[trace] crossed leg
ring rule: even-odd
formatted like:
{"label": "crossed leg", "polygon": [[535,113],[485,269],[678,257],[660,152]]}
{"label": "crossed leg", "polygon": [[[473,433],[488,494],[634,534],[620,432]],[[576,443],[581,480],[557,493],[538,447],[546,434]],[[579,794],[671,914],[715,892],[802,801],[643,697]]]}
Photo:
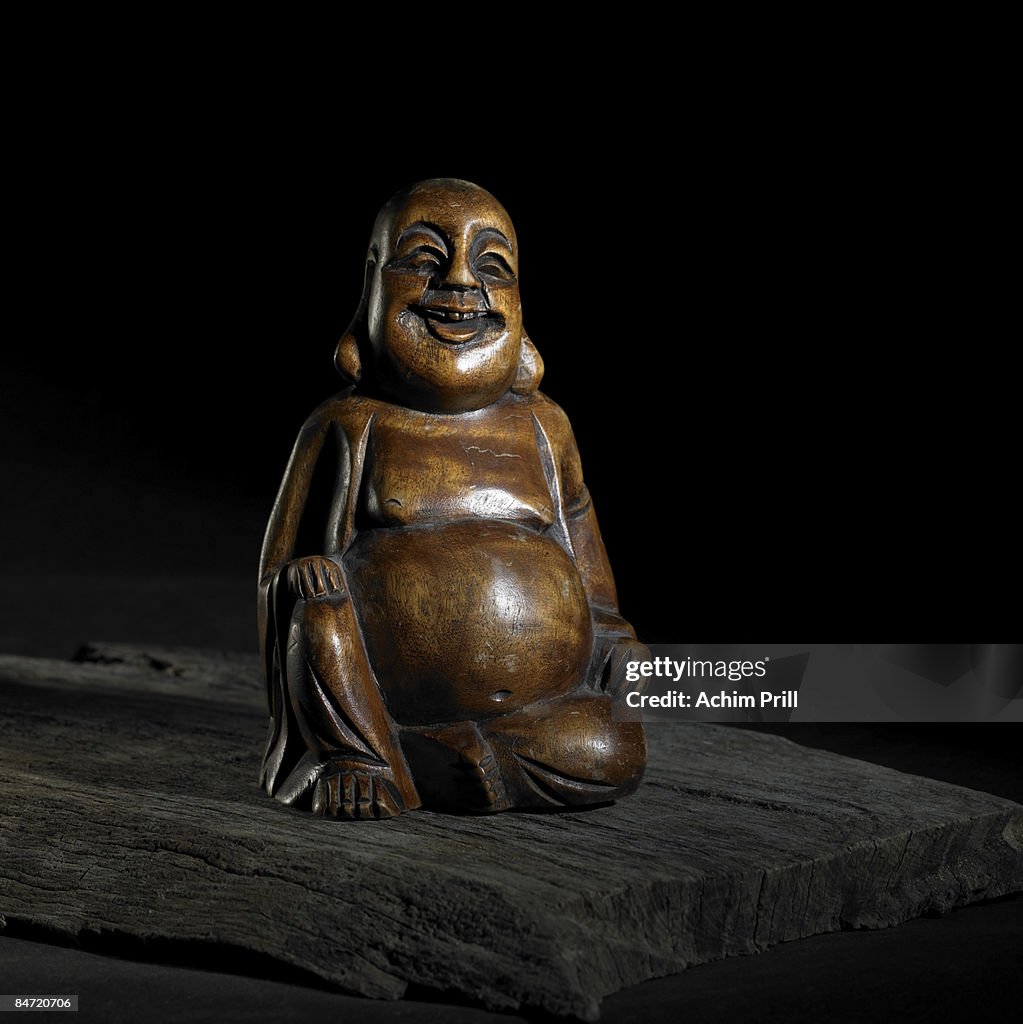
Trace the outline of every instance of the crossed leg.
{"label": "crossed leg", "polygon": [[613,801],[634,791],[640,783],[646,758],[645,735],[639,721],[617,720],[612,697],[588,692],[536,703],[509,714],[480,723],[467,722],[444,726],[402,730],[402,744],[425,805],[480,812],[518,808],[531,809],[586,806]]}
{"label": "crossed leg", "polygon": [[285,660],[287,697],[308,752],[291,774],[297,782],[285,788],[297,802],[310,790],[313,813],[349,819],[385,818],[422,805],[453,810],[483,813],[515,808],[529,809],[585,806],[613,801],[637,789],[647,754],[642,724],[614,715],[614,697],[588,691],[539,702],[493,719],[404,728],[390,716],[364,649],[351,600],[346,594],[296,602],[291,616]]}

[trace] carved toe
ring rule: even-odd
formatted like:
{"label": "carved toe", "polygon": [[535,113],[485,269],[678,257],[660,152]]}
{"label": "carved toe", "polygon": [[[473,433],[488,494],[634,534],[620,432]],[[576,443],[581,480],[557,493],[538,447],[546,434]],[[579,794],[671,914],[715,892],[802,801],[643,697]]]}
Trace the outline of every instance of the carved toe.
{"label": "carved toe", "polygon": [[397,789],[390,781],[377,774],[363,770],[332,771],[319,779],[313,794],[312,813],[341,820],[378,820],[393,817],[403,812],[405,808]]}

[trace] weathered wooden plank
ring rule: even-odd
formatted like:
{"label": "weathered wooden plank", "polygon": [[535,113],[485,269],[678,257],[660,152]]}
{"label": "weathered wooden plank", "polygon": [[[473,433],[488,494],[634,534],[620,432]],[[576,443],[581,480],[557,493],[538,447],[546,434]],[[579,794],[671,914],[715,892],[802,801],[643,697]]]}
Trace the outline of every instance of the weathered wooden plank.
{"label": "weathered wooden plank", "polygon": [[791,744],[780,738],[712,726],[669,723],[650,728],[650,765],[640,793],[619,805],[577,813],[466,818],[420,812],[383,822],[348,824],[318,820],[263,797],[255,782],[266,726],[255,659],[104,646],[80,664],[0,657],[0,914],[72,935],[95,932],[220,943],[261,952],[311,971],[351,992],[396,999],[410,982],[471,997],[492,1008],[536,1008],[593,1019],[603,996],[637,982],[725,956],[760,951],[775,943],[847,927],[879,927],[1023,888],[1023,807],[1010,801]]}
{"label": "weathered wooden plank", "polygon": [[261,669],[258,656],[249,654],[154,646],[141,647],[114,643],[90,642],[82,647],[73,661],[0,655],[0,682],[26,686],[87,688],[109,697],[123,692],[160,694],[188,699],[247,705],[251,709],[263,709],[266,704],[264,689],[259,681]]}

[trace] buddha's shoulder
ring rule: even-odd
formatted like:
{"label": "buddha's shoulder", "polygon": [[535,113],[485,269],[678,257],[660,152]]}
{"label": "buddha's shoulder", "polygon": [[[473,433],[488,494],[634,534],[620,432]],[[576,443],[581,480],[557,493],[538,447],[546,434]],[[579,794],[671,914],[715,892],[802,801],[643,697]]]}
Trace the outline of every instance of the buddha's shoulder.
{"label": "buddha's shoulder", "polygon": [[537,419],[545,429],[552,428],[560,430],[567,428],[569,424],[568,417],[559,405],[541,392],[533,391],[526,394],[520,394],[509,392],[496,402],[475,414],[484,413],[500,418],[504,418],[510,415],[526,420]]}
{"label": "buddha's shoulder", "polygon": [[324,401],[310,414],[303,426],[303,434],[321,434],[333,429],[340,429],[349,436],[360,434],[386,404],[374,398],[359,394],[352,388],[347,388]]}
{"label": "buddha's shoulder", "polygon": [[569,441],[572,437],[572,429],[568,416],[560,406],[541,392],[537,391],[522,397],[532,415],[541,425],[552,441],[559,442]]}

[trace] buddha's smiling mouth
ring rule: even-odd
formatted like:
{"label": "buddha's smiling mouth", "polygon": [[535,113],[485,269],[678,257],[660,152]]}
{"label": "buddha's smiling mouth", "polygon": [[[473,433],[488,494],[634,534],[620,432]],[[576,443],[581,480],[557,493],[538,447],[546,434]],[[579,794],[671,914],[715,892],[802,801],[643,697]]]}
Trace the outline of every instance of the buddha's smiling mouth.
{"label": "buddha's smiling mouth", "polygon": [[412,306],[412,311],[424,321],[430,333],[441,341],[451,344],[463,344],[472,340],[485,330],[503,325],[503,316],[483,308],[460,308],[432,304]]}
{"label": "buddha's smiling mouth", "polygon": [[462,310],[444,307],[432,307],[424,306],[418,308],[418,312],[424,317],[444,322],[459,322],[465,320],[477,319],[488,315],[487,310]]}

